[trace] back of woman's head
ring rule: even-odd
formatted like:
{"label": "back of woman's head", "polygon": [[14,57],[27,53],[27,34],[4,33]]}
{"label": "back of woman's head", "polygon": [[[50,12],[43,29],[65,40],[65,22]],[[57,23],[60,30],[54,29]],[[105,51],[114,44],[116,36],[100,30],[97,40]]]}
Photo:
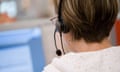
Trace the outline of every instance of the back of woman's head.
{"label": "back of woman's head", "polygon": [[[62,16],[61,16],[65,25],[68,27],[69,27],[71,33],[73,38],[76,40],[84,39],[87,42],[101,42],[104,38],[108,37],[113,26],[117,16],[118,12],[118,4],[117,0],[63,0],[62,5],[62,11],[61,9]],[[58,7],[59,5],[58,0],[55,0],[56,13],[58,11]]]}

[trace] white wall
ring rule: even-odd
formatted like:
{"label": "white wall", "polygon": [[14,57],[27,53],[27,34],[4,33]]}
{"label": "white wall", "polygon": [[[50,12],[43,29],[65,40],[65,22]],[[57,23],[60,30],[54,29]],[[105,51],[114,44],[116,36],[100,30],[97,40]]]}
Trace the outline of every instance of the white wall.
{"label": "white wall", "polygon": [[50,0],[15,0],[17,1],[18,9],[18,14],[17,19],[19,20],[30,19],[34,19],[42,17],[47,17],[51,14],[51,10],[47,8],[49,8],[49,2],[48,1]]}

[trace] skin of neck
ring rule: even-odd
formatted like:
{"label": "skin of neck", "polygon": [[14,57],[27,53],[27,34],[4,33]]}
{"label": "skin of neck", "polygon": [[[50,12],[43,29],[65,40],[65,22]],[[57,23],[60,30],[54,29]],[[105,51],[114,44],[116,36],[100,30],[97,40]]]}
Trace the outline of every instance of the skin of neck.
{"label": "skin of neck", "polygon": [[77,42],[74,42],[73,48],[71,50],[75,52],[83,52],[96,51],[108,48],[112,46],[111,43],[108,38],[106,38],[100,43],[95,42],[93,43],[88,43],[83,40],[83,39]]}
{"label": "skin of neck", "polygon": [[109,38],[103,38],[105,39],[101,41],[103,42],[97,43],[99,42],[88,43],[84,41],[86,40],[82,39],[77,41],[71,40],[71,38],[72,40],[71,35],[67,34],[63,34],[63,37],[64,45],[67,51],[68,52],[72,51],[73,52],[85,52],[96,51],[104,49],[106,49],[112,46],[111,41],[110,42]]}

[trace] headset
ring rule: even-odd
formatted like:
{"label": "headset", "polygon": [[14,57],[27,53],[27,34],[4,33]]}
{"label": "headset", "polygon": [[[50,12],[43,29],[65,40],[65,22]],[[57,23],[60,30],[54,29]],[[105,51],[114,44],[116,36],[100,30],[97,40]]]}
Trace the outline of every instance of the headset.
{"label": "headset", "polygon": [[[58,10],[58,21],[56,21],[56,28],[54,32],[54,38],[56,50],[56,54],[57,56],[61,56],[62,54],[62,53],[63,50],[63,54],[65,54],[65,52],[63,46],[62,35],[62,31],[63,33],[67,33],[71,30],[64,24],[64,22],[62,18],[62,6],[63,0],[60,0]],[[60,48],[59,50],[56,43],[56,39],[55,36],[56,32],[59,32],[60,36],[61,43],[62,49],[62,50],[61,52]]]}

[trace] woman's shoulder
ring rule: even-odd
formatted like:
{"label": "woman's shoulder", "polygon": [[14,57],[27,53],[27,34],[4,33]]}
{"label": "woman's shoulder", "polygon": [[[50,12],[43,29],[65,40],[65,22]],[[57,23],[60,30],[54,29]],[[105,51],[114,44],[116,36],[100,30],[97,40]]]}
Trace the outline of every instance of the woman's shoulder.
{"label": "woman's shoulder", "polygon": [[62,72],[60,70],[56,68],[53,64],[50,64],[46,66],[42,72]]}
{"label": "woman's shoulder", "polygon": [[[43,69],[46,70],[42,72],[75,72],[84,71],[84,70],[87,65],[87,67],[91,64],[89,63],[93,64],[95,62],[92,62],[96,60],[94,59],[97,59],[96,62],[98,59],[100,57],[96,56],[98,58],[93,58],[93,57],[87,54],[84,54],[80,53],[82,54],[69,53],[59,58],[54,58],[52,62],[47,66]],[[53,70],[55,71],[52,71]]]}
{"label": "woman's shoulder", "polygon": [[[116,59],[119,57],[114,57],[118,55],[119,55],[120,51],[120,46],[115,46],[117,47],[113,47],[98,51],[91,52],[75,53],[71,52],[66,54],[67,55],[63,55],[63,56],[58,58],[54,58],[52,62],[47,66],[45,67],[43,72],[81,72],[79,71],[85,72],[83,71],[87,70],[91,71],[89,70],[94,70],[94,72],[99,71],[96,69],[99,69],[101,65],[102,68],[101,62],[103,61],[107,61],[108,58],[112,58]],[[111,62],[113,62],[112,59]],[[95,69],[92,69],[93,68]]]}

